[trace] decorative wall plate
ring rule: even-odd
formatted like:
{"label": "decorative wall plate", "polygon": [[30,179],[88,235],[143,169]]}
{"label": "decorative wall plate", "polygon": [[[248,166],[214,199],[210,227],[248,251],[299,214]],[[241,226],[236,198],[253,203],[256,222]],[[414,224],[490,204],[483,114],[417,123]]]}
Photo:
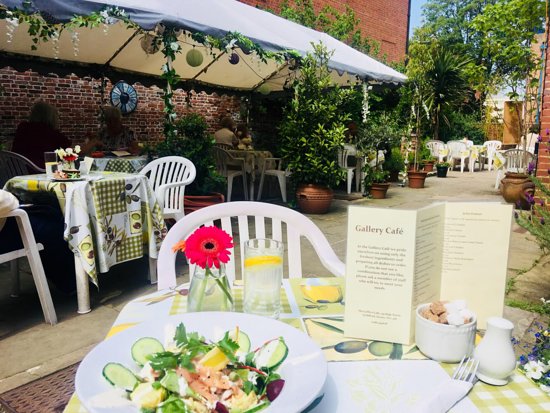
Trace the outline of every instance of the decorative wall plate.
{"label": "decorative wall plate", "polygon": [[133,86],[130,85],[123,81],[118,81],[113,87],[110,93],[110,97],[112,105],[120,109],[121,113],[126,114],[133,112],[136,109],[138,100],[137,93]]}

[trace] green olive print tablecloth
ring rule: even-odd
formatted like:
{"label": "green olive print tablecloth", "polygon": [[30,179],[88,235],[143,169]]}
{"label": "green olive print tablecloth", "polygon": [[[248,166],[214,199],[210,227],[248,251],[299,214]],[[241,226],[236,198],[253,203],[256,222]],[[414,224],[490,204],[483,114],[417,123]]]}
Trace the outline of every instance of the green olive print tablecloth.
{"label": "green olive print tablecloth", "polygon": [[120,173],[89,174],[79,181],[53,181],[45,175],[16,176],[6,183],[5,189],[17,196],[22,203],[45,203],[58,202],[65,216],[65,225],[64,236],[73,252],[79,259],[84,269],[96,286],[98,285],[97,272],[108,272],[111,266],[147,255],[156,259],[162,240],[167,232],[163,219],[162,212],[145,176]]}

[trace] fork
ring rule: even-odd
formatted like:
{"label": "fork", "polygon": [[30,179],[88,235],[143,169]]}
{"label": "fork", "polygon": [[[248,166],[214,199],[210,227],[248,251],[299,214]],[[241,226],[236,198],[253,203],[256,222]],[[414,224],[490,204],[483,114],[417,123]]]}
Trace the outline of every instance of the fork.
{"label": "fork", "polygon": [[453,380],[464,381],[474,384],[476,377],[476,373],[480,362],[476,360],[467,356],[464,356],[459,365],[456,369],[452,377]]}

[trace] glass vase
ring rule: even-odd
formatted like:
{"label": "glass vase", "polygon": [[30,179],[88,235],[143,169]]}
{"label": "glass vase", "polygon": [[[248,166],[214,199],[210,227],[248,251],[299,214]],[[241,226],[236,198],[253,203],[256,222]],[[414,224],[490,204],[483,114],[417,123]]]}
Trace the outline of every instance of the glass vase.
{"label": "glass vase", "polygon": [[227,277],[224,264],[220,262],[220,268],[203,268],[196,266],[192,276],[189,290],[187,312],[213,311],[233,311],[234,307],[234,302],[230,284]]}

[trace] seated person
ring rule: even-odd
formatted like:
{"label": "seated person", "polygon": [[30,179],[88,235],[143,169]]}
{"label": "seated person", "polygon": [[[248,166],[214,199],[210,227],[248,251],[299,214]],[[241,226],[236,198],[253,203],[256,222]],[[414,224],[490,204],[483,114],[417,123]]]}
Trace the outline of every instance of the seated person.
{"label": "seated person", "polygon": [[126,126],[122,124],[122,115],[118,108],[111,106],[106,106],[102,108],[105,125],[99,130],[97,137],[89,138],[81,150],[84,154],[88,154],[95,150],[115,151],[116,150],[125,150],[133,154],[139,153],[139,147],[133,132]]}
{"label": "seated person", "polygon": [[238,147],[240,149],[253,149],[252,144],[252,136],[249,131],[246,125],[242,124],[237,127],[236,135],[239,140]]}
{"label": "seated person", "polygon": [[234,132],[235,128],[235,125],[233,121],[230,117],[226,116],[221,119],[220,123],[221,129],[215,132],[214,136],[217,143],[228,145],[235,147],[238,145],[239,141],[237,137]]}
{"label": "seated person", "polygon": [[57,109],[53,106],[40,100],[33,105],[28,121],[24,121],[19,124],[17,128],[12,146],[12,151],[22,155],[29,159],[39,167],[44,167],[44,152],[52,152],[60,148],[66,148],[71,146],[70,140],[63,134],[59,130],[59,118]]}

